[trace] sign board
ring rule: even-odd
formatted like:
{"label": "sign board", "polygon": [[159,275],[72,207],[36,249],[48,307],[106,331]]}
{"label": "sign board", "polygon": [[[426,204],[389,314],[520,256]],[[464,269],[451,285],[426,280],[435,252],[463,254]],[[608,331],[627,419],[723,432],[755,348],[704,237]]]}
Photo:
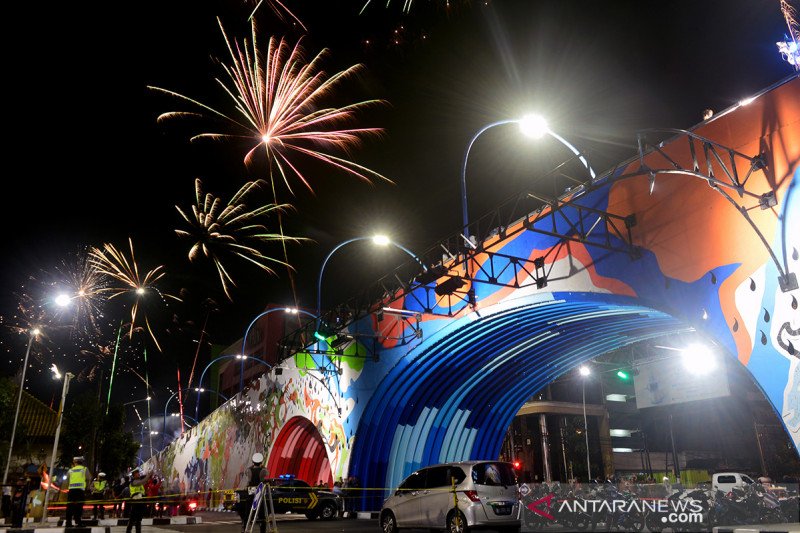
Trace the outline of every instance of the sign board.
{"label": "sign board", "polygon": [[641,409],[650,407],[683,403],[727,396],[730,394],[726,371],[724,367],[719,368],[708,374],[702,375],[691,374],[682,368],[680,358],[671,358],[641,365],[637,367],[639,373],[634,378],[637,408]]}

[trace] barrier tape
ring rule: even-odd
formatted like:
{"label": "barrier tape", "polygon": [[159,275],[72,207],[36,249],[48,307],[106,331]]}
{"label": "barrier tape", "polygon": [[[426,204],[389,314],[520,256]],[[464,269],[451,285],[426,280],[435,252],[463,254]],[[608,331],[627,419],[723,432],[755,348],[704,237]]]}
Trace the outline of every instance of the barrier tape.
{"label": "barrier tape", "polygon": [[[164,503],[172,505],[180,503],[189,499],[206,500],[217,495],[222,495],[221,502],[232,499],[235,492],[240,491],[246,491],[246,487],[241,489],[213,489],[202,491],[195,491],[180,493],[161,494],[157,496],[146,496],[139,498],[122,497],[116,498],[88,499],[71,502],[58,501],[50,503],[81,503],[88,505],[118,504],[123,502]],[[453,487],[447,486],[439,488],[406,489],[383,487],[373,487],[341,488],[342,492],[335,494],[344,500],[361,498],[364,492],[374,491],[409,492],[416,492],[424,489],[430,493],[454,493]],[[328,492],[334,492],[326,486],[321,488],[311,487],[312,491],[321,490]]]}

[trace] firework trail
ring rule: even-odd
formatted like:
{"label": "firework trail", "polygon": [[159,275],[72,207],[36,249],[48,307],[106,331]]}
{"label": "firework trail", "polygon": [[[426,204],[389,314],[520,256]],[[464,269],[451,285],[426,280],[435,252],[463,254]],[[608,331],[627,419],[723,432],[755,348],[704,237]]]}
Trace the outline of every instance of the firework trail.
{"label": "firework trail", "polygon": [[228,254],[251,262],[269,274],[275,274],[269,264],[289,265],[283,261],[266,256],[256,246],[274,241],[301,241],[306,239],[286,237],[279,233],[270,233],[261,221],[273,212],[277,213],[291,206],[268,204],[250,209],[245,202],[265,183],[261,180],[245,183],[226,205],[220,198],[210,193],[203,193],[201,180],[195,179],[195,203],[190,210],[175,206],[178,212],[189,227],[188,231],[180,228],[175,230],[179,237],[191,239],[194,243],[187,254],[191,262],[203,257],[213,262],[226,296],[232,301],[231,286],[237,286],[229,271],[223,264],[222,259]]}
{"label": "firework trail", "polygon": [[258,0],[253,10],[248,19],[251,21],[256,12],[262,5],[266,4],[272,12],[276,14],[280,20],[287,22],[294,20],[305,32],[307,29],[300,19],[282,2],[279,0]]}
{"label": "firework trail", "polygon": [[800,35],[800,28],[798,27],[798,23],[796,19],[797,14],[793,6],[789,2],[788,0],[780,0],[780,7],[788,28],[791,37],[793,41],[797,42]]}
{"label": "firework trail", "polygon": [[102,249],[91,247],[89,258],[90,262],[96,267],[99,273],[110,277],[112,282],[101,291],[110,293],[109,300],[124,295],[132,295],[134,299],[131,308],[131,319],[129,335],[131,339],[137,323],[137,319],[144,315],[145,326],[159,351],[163,351],[155,335],[148,316],[144,313],[139,313],[142,301],[149,293],[156,293],[162,300],[168,297],[179,301],[177,297],[164,293],[155,284],[165,276],[163,264],[158,266],[141,276],[135,258],[132,241],[129,237],[130,259],[126,255],[111,244],[104,244]]}
{"label": "firework trail", "polygon": [[[413,4],[413,0],[403,0],[403,9],[402,9],[404,13],[409,13]],[[361,9],[360,13],[358,14],[362,14],[370,4],[372,0],[367,0]],[[450,8],[450,0],[445,0],[444,7],[448,9]],[[387,7],[391,4],[391,0],[387,0],[386,7]]]}

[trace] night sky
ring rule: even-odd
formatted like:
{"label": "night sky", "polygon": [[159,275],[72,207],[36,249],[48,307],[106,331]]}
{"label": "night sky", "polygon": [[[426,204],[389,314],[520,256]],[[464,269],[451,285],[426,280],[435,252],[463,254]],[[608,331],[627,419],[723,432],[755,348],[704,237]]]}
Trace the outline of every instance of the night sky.
{"label": "night sky", "polygon": [[[777,0],[686,0],[669,2],[530,0],[459,1],[415,0],[409,14],[402,14],[402,0],[374,1],[359,17],[360,1],[285,1],[309,29],[302,42],[310,56],[325,46],[331,50],[323,68],[330,73],[364,62],[365,74],[342,85],[331,99],[340,103],[379,98],[388,103],[363,114],[358,125],[384,127],[386,133],[353,150],[349,157],[395,181],[370,185],[326,167],[306,165],[314,193],[293,181],[294,196],[279,183],[279,199],[296,207],[286,220],[286,234],[311,238],[314,242],[290,247],[289,258],[297,270],[298,304],[314,309],[317,273],[326,253],[342,240],[383,232],[413,250],[423,251],[460,228],[459,171],[467,141],[484,124],[534,111],[547,117],[551,127],[586,152],[598,173],[635,154],[635,131],[655,127],[689,128],[701,120],[702,109],[721,110],[793,73],[774,46],[787,30]],[[185,304],[172,305],[160,324],[166,328],[174,314],[183,332],[166,341],[163,356],[150,348],[149,369],[157,393],[175,385],[175,364],[188,374],[199,327],[206,315],[205,298],[214,298],[220,311],[210,314],[208,331],[213,343],[227,345],[240,338],[249,319],[270,303],[294,305],[285,269],[272,278],[240,261],[226,263],[240,286],[227,303],[212,268],[187,262],[189,243],[175,238],[179,218],[174,205],[191,206],[197,176],[210,191],[228,197],[248,179],[264,177],[264,166],[244,166],[242,146],[231,142],[188,142],[191,135],[220,128],[208,120],[155,122],[161,112],[196,108],[145,88],[150,84],[179,92],[218,108],[231,109],[213,78],[224,74],[217,60],[229,58],[215,17],[219,16],[231,36],[245,37],[253,4],[236,1],[142,1],[138,2],[27,4],[8,18],[30,28],[27,38],[6,45],[6,127],[9,137],[2,202],[10,230],[2,242],[2,295],[4,374],[13,375],[21,365],[25,339],[7,327],[21,291],[47,310],[50,303],[42,287],[59,261],[86,246],[110,242],[122,248],[132,236],[141,267],[167,266],[166,288],[176,294],[187,288]],[[567,182],[541,178],[570,155],[555,140],[527,141],[510,125],[483,134],[470,155],[467,179],[472,220],[514,194],[532,188],[555,195]],[[357,244],[336,255],[326,272],[322,307],[341,302],[406,259],[400,251]],[[44,353],[35,357],[29,389],[49,403],[54,387],[43,380],[52,361],[78,372],[87,363],[76,354],[78,341],[63,342],[55,335]],[[295,40],[306,32],[279,20],[266,4],[256,12],[262,44],[270,34]],[[124,401],[145,396],[143,385],[124,370],[114,398]],[[105,322],[115,324],[125,313],[113,306],[106,309]],[[132,367],[142,370],[136,345],[126,354]],[[279,246],[265,249],[279,257]]]}

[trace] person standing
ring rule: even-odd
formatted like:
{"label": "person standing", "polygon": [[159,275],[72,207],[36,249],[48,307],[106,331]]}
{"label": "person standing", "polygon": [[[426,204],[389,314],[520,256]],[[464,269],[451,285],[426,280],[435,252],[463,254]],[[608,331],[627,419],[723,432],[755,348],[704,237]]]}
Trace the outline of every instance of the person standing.
{"label": "person standing", "polygon": [[91,485],[92,488],[91,493],[91,497],[94,502],[93,509],[93,518],[97,520],[105,518],[105,509],[104,507],[108,492],[108,486],[105,473],[101,471],[98,475],[98,479],[94,480]]}
{"label": "person standing", "polygon": [[[254,497],[258,486],[268,478],[268,470],[262,466],[264,459],[263,454],[259,453],[255,453],[252,457],[252,464],[249,470],[250,476],[246,490],[239,491],[240,499],[237,505],[237,509],[242,522],[242,533],[245,533],[245,529],[250,513],[255,501]],[[259,506],[258,512],[255,518],[259,523],[261,533],[266,533],[266,515],[264,511],[269,503],[266,500],[264,504]],[[267,497],[263,492],[267,489],[262,486],[262,492],[261,497]]]}
{"label": "person standing", "polygon": [[130,494],[130,498],[127,503],[130,507],[130,512],[125,533],[131,533],[133,526],[136,528],[136,533],[141,533],[141,524],[145,509],[146,504],[142,501],[145,495],[145,485],[150,479],[152,472],[148,473],[145,477],[141,477],[140,469],[136,468],[132,473],[133,478],[131,480],[128,489]]}
{"label": "person standing", "polygon": [[73,465],[68,472],[68,495],[67,500],[65,526],[72,527],[73,518],[78,527],[83,527],[82,516],[83,505],[86,499],[86,489],[92,479],[91,473],[84,465],[84,456],[77,456],[73,458]]}

